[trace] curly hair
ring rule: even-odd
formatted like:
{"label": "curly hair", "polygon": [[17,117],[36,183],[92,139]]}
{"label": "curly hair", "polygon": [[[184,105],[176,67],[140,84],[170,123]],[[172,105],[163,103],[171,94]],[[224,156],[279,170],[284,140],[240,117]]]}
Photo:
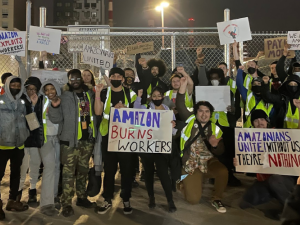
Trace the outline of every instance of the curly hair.
{"label": "curly hair", "polygon": [[153,66],[154,68],[154,66],[159,68],[159,75],[158,73],[157,77],[161,77],[165,75],[163,74],[165,74],[167,69],[165,64],[164,61],[163,61],[159,59],[158,60],[156,59],[150,59],[147,63],[147,64],[151,70]]}
{"label": "curly hair", "polygon": [[209,85],[211,85],[211,81],[210,83],[211,77],[209,77],[213,74],[217,74],[220,79],[220,85],[226,85],[225,79],[224,77],[224,73],[222,69],[216,68],[212,68],[208,71],[207,72],[207,78],[209,82]]}

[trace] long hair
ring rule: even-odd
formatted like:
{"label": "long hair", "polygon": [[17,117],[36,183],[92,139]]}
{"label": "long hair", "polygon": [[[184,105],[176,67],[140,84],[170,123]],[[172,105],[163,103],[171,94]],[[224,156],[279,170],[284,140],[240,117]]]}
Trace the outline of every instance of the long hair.
{"label": "long hair", "polygon": [[91,82],[92,86],[93,86],[97,85],[95,84],[95,80],[94,75],[92,71],[88,69],[86,69],[81,73],[85,72],[89,72],[90,73],[92,78]]}
{"label": "long hair", "polygon": [[158,73],[157,77],[161,77],[165,75],[163,74],[165,74],[167,69],[165,64],[164,61],[163,61],[159,59],[158,60],[156,59],[151,59],[147,62],[147,66],[148,65],[150,69],[155,66],[156,67],[160,68],[159,69],[159,75]]}

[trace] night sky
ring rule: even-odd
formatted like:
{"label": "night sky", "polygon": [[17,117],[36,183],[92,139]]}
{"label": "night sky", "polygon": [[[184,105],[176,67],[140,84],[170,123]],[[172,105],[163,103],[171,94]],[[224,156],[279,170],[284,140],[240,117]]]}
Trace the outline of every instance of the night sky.
{"label": "night sky", "polygon": [[[169,0],[170,6],[165,12],[165,26],[170,27],[179,27],[188,26],[188,18],[193,17],[195,20],[195,26],[200,27],[216,27],[216,23],[224,20],[224,9],[228,7],[231,11],[231,19],[236,19],[249,16],[251,31],[279,31],[300,30],[300,0]],[[116,27],[130,27],[147,26],[147,13],[149,9],[146,0],[113,0],[114,8],[114,22]],[[161,20],[160,13],[154,10],[152,11],[155,21],[155,26],[161,26]],[[161,1],[157,0],[158,5]]]}

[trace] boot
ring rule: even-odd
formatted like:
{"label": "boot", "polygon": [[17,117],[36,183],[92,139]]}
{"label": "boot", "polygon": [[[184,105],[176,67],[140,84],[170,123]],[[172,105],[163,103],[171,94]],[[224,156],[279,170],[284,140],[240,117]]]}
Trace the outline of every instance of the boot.
{"label": "boot", "polygon": [[150,209],[154,209],[156,206],[155,199],[152,195],[152,197],[149,197],[149,202],[148,206]]}
{"label": "boot", "polygon": [[173,213],[173,212],[177,211],[177,209],[173,201],[174,200],[168,202],[169,209],[169,213]]}
{"label": "boot", "polygon": [[2,200],[0,200],[0,220],[4,220],[5,218],[5,214],[2,208],[3,206]]}
{"label": "boot", "polygon": [[11,199],[9,199],[7,204],[6,206],[6,210],[9,211],[15,211],[20,212],[28,210],[28,208],[29,208],[27,204],[23,204],[23,203],[19,201],[15,201]]}
{"label": "boot", "polygon": [[29,195],[28,204],[34,205],[37,204],[37,194],[36,189],[29,189]]}

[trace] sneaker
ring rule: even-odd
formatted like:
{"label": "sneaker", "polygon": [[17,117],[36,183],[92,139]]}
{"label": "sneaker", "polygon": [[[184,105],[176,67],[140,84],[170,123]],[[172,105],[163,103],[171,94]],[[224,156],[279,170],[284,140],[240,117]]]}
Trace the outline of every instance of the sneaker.
{"label": "sneaker", "polygon": [[123,207],[123,212],[125,215],[132,214],[132,210],[133,211],[130,205],[130,201],[126,201],[128,202],[123,202],[124,208]]}
{"label": "sneaker", "polygon": [[15,211],[20,212],[28,210],[29,206],[26,204],[24,204],[21,202],[10,199],[9,199],[7,204],[6,206],[6,210],[9,211]]}
{"label": "sneaker", "polygon": [[48,205],[41,207],[40,210],[41,213],[48,216],[54,216],[58,214],[58,212],[55,208],[54,205]]}
{"label": "sneaker", "polygon": [[74,215],[74,211],[71,205],[67,205],[69,206],[63,207],[62,211],[62,215],[65,217],[69,217],[73,215]]}
{"label": "sneaker", "polygon": [[138,188],[139,187],[139,183],[134,179],[132,184],[132,188]]}
{"label": "sneaker", "polygon": [[95,202],[91,202],[86,198],[77,198],[77,200],[76,205],[79,206],[86,208],[92,208],[96,207],[96,203]]}
{"label": "sneaker", "polygon": [[169,201],[171,202],[168,202],[169,209],[169,213],[173,213],[173,212],[177,211],[177,209],[173,201]]}
{"label": "sneaker", "polygon": [[212,206],[215,207],[218,212],[222,213],[226,213],[226,209],[222,202],[219,200],[216,200],[212,201]]}
{"label": "sneaker", "polygon": [[102,215],[106,213],[110,208],[111,210],[112,204],[111,200],[107,200],[109,201],[104,201],[104,202],[100,207],[96,207],[95,210],[95,212]]}
{"label": "sneaker", "polygon": [[154,209],[156,207],[155,198],[153,197],[149,197],[149,202],[148,206],[150,209]]}

